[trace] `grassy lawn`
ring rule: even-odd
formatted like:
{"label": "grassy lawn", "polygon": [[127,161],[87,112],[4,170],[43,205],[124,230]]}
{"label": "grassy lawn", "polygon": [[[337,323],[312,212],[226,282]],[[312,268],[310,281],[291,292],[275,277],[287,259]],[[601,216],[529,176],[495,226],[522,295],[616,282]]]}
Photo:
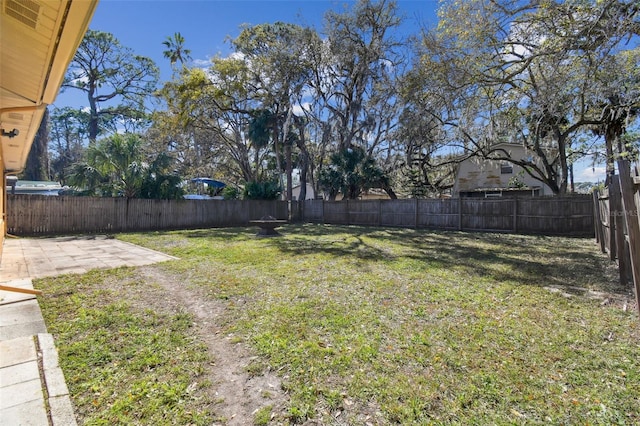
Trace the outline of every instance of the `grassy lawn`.
{"label": "grassy lawn", "polygon": [[94,271],[84,275],[69,275],[39,280],[35,283],[36,287],[47,289],[47,296],[39,300],[49,333],[53,334],[59,351],[60,361],[69,387],[79,424],[104,425],[127,424],[203,424],[211,424],[211,414],[196,396],[196,389],[210,384],[198,382],[209,359],[205,347],[188,333],[192,325],[191,315],[185,312],[164,312],[135,304],[136,294],[155,291],[135,279],[132,269],[119,268],[106,271]]}
{"label": "grassy lawn", "polygon": [[[254,229],[240,228],[122,235],[118,238],[176,256],[181,259],[153,266],[158,272],[176,278],[177,284],[225,304],[223,329],[250,347],[256,356],[250,372],[277,371],[288,396],[286,413],[256,412],[255,424],[303,422],[309,418],[323,424],[640,424],[640,322],[627,290],[618,288],[615,272],[591,239],[308,225],[282,227],[284,238],[256,239]],[[162,289],[141,279],[132,268],[38,280],[35,285],[47,292],[41,303],[49,331],[54,335],[77,412],[85,424],[209,424],[220,419],[205,396],[213,385],[204,379],[204,365],[213,361],[192,331],[191,313],[138,302],[142,296],[162,298]],[[623,297],[588,297],[572,287],[628,295],[628,308]]]}

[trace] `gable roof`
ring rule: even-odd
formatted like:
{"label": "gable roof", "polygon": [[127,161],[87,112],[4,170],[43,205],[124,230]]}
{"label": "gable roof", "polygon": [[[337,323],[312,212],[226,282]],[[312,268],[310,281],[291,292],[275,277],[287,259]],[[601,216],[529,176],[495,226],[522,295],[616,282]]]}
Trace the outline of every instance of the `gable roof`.
{"label": "gable roof", "polygon": [[65,73],[87,29],[96,7],[98,0],[0,0],[0,123],[2,130],[0,150],[0,158],[6,172],[16,173],[23,169],[32,143],[47,105],[53,102],[63,81]]}

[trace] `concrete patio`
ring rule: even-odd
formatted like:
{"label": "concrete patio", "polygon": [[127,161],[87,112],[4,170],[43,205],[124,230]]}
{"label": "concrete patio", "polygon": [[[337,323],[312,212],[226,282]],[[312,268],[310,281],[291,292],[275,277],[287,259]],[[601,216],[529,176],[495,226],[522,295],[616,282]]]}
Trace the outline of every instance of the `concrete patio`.
{"label": "concrete patio", "polygon": [[[53,336],[48,333],[35,295],[4,291],[0,290],[0,418],[5,425],[75,425],[76,421],[64,376],[58,362],[58,356]],[[104,236],[78,236],[38,239],[9,238],[5,240],[0,270],[0,285],[33,290],[32,279],[57,275],[75,273],[81,274],[95,268],[111,268],[123,266],[140,266],[175,259],[171,256]]]}

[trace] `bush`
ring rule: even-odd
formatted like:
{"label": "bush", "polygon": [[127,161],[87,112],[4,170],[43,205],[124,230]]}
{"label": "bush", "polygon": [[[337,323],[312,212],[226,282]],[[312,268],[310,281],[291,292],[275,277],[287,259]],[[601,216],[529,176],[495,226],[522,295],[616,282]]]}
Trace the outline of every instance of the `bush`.
{"label": "bush", "polygon": [[243,198],[253,200],[274,200],[279,198],[282,190],[278,182],[274,181],[254,181],[246,183],[243,193]]}
{"label": "bush", "polygon": [[228,186],[223,189],[222,194],[223,198],[226,200],[235,200],[240,198],[240,192],[238,188],[236,187],[232,187]]}

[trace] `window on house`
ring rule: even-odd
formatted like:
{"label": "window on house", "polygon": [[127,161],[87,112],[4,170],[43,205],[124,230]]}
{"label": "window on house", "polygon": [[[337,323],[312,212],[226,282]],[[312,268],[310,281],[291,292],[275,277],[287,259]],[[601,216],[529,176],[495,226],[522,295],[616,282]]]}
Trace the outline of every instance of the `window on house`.
{"label": "window on house", "polygon": [[513,174],[513,165],[507,163],[503,163],[502,165],[501,163],[501,174]]}

